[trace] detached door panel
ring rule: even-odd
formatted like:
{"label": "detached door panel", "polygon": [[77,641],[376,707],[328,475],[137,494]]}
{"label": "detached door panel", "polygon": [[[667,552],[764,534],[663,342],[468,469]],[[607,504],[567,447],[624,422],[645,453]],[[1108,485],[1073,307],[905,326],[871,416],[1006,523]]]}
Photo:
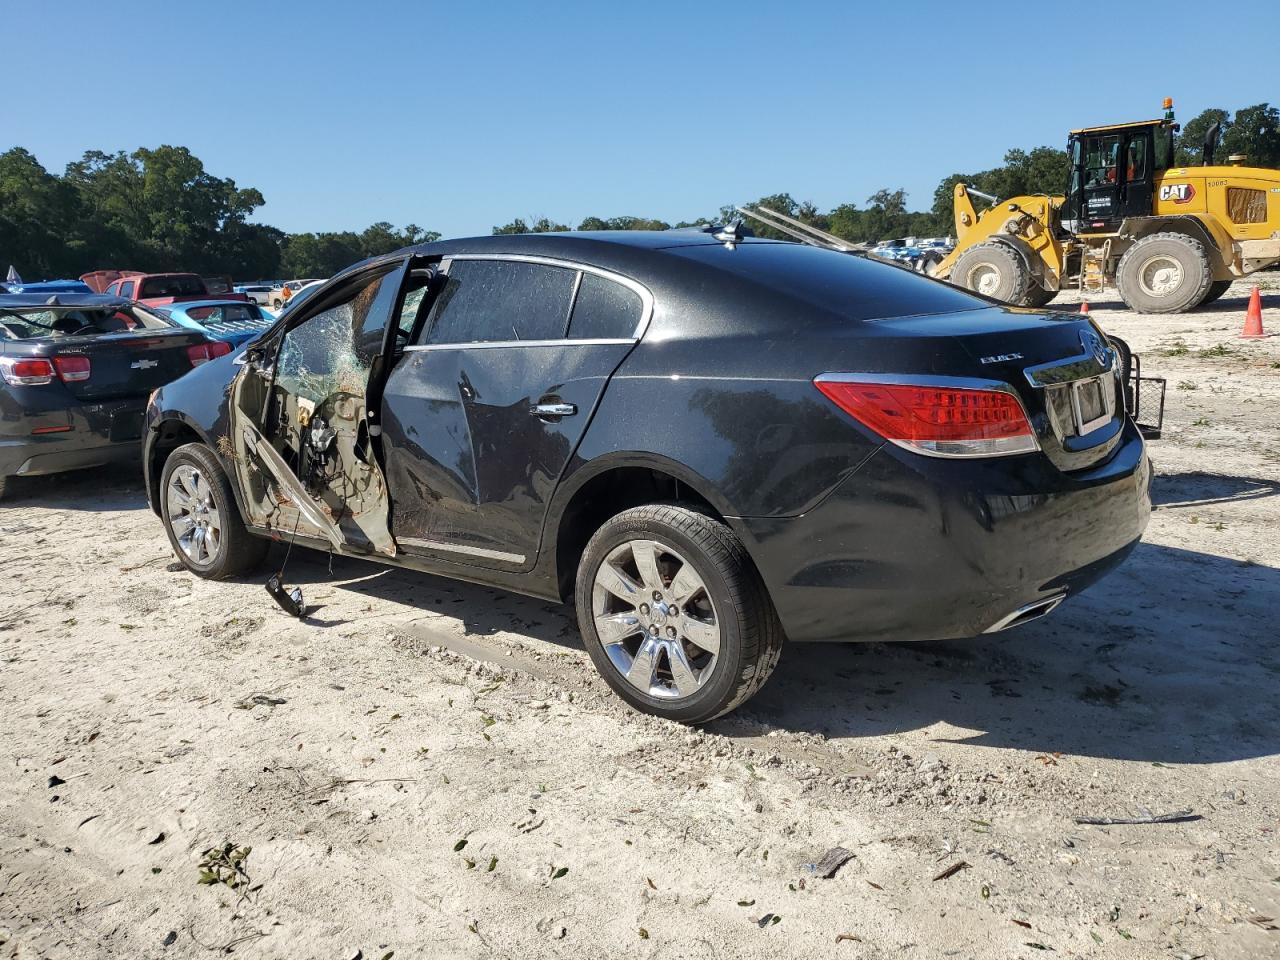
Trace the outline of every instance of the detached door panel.
{"label": "detached door panel", "polygon": [[296,321],[269,345],[248,351],[245,366],[232,385],[232,445],[250,522],[288,536],[295,532],[327,539],[336,550],[395,555],[396,549],[389,532],[387,486],[374,454],[366,397],[383,361],[390,320],[405,273],[404,261],[355,278],[340,289],[316,294],[317,303],[304,305]]}

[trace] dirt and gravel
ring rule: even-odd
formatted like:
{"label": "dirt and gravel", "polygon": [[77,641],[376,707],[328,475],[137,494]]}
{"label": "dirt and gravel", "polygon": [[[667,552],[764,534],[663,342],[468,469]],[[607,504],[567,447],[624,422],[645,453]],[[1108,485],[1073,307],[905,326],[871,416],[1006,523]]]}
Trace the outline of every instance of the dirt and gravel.
{"label": "dirt and gravel", "polygon": [[[1238,284],[1214,308],[1180,317],[1136,317],[1117,303],[1092,303],[1095,318],[1143,353],[1146,372],[1169,378],[1165,438],[1153,443],[1157,508],[1143,544],[1119,571],[1042,622],[978,640],[926,644],[790,646],[766,690],[734,715],[695,731],[629,712],[593,674],[567,608],[466,585],[313,554],[294,555],[288,571],[316,609],[307,623],[280,614],[258,582],[205,583],[176,565],[132,469],[44,480],[0,508],[0,957],[521,958],[1280,957],[1280,339],[1239,341],[1248,284]],[[1078,825],[1075,817],[1138,817],[1182,811],[1176,823]],[[827,879],[808,867],[838,846],[853,854]],[[1280,290],[1272,289],[1265,323],[1280,332]]]}

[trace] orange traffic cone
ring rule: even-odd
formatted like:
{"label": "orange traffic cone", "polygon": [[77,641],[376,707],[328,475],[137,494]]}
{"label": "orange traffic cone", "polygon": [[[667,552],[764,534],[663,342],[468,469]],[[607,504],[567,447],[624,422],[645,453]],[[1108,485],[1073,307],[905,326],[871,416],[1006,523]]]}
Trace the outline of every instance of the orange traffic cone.
{"label": "orange traffic cone", "polygon": [[1257,339],[1269,336],[1263,331],[1260,290],[1258,286],[1254,286],[1252,289],[1241,338]]}
{"label": "orange traffic cone", "polygon": [[1089,306],[1087,301],[1082,301],[1078,312],[1083,315],[1087,315],[1090,313]]}

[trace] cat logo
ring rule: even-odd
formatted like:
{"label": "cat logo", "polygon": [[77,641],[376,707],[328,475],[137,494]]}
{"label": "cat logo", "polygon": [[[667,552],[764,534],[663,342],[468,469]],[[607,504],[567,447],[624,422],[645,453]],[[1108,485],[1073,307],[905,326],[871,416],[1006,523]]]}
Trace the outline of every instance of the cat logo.
{"label": "cat logo", "polygon": [[1194,186],[1190,184],[1170,184],[1160,186],[1159,200],[1164,201],[1172,201],[1179,204],[1189,203],[1194,197],[1196,192]]}

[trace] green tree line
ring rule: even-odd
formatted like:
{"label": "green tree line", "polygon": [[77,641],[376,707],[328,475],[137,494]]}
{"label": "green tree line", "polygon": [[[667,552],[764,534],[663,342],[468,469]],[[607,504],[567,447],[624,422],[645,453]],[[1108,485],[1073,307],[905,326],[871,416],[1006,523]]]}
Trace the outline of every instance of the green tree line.
{"label": "green tree line", "polygon": [[[190,270],[206,274],[229,274],[236,278],[327,277],[354,262],[408,245],[437,239],[439,234],[411,223],[402,228],[380,221],[361,231],[290,233],[247,219],[266,202],[260,191],[208,173],[200,160],[184,147],[164,146],[112,154],[90,150],[59,175],[46,170],[29,151],[18,146],[0,154],[0,271],[12,262],[27,277],[72,277],[94,269]],[[754,201],[852,242],[870,242],[904,236],[935,236],[953,233],[952,191],[960,180],[996,197],[1064,192],[1069,170],[1066,152],[1053,146],[1008,150],[999,167],[943,177],[926,210],[909,210],[904,189],[878,189],[862,206],[848,201],[825,211],[784,191]],[[1200,164],[1205,133],[1214,122],[1220,125],[1221,141],[1214,159],[1223,163],[1230,154],[1244,154],[1252,166],[1280,167],[1280,110],[1264,103],[1234,111],[1211,107],[1186,123],[1178,145],[1177,163]],[[737,218],[731,205],[674,223],[639,216],[588,217],[573,225],[544,217],[517,218],[493,229],[493,234],[577,230],[658,230]],[[769,228],[750,223],[758,235],[782,238]]]}

